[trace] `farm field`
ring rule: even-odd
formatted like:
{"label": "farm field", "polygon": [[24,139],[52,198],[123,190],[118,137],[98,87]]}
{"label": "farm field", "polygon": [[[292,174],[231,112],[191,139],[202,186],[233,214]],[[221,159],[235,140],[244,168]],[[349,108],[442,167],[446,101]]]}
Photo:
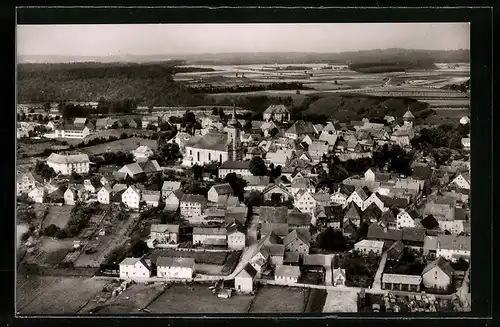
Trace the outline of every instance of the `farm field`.
{"label": "farm field", "polygon": [[273,286],[264,286],[258,290],[249,312],[252,313],[301,313],[305,311],[306,304],[308,297],[309,289],[305,288],[297,288]]}
{"label": "farm field", "polygon": [[149,130],[138,129],[126,128],[121,128],[119,129],[114,129],[100,130],[94,133],[83,139],[57,139],[59,140],[68,142],[68,144],[77,146],[76,145],[82,142],[87,142],[92,139],[99,138],[107,138],[111,136],[118,137],[124,133],[130,135],[136,134],[141,135],[151,135],[153,132]]}
{"label": "farm field", "polygon": [[43,222],[43,228],[53,224],[60,228],[65,228],[70,218],[71,211],[73,208],[72,206],[68,206],[62,205],[64,206],[50,206],[49,211]]}
{"label": "farm field", "polygon": [[111,297],[105,303],[99,303],[95,301],[91,301],[78,312],[84,314],[91,312],[98,314],[125,314],[136,313],[142,309],[145,308],[160,295],[164,292],[166,286],[155,284],[146,285],[144,284],[132,284],[124,291],[115,297]]}
{"label": "farm field", "polygon": [[204,285],[198,284],[189,286],[177,284],[170,287],[146,308],[153,313],[180,313],[184,314],[193,313],[247,313],[254,297],[250,295],[238,295],[228,299],[219,298],[208,289],[209,284]]}
{"label": "farm field", "polygon": [[40,155],[43,151],[47,149],[56,150],[65,150],[70,146],[65,145],[61,145],[56,142],[58,141],[50,140],[45,141],[31,144],[19,142],[17,144],[18,149],[17,152],[17,156],[18,158],[23,156],[30,157],[36,156]]}
{"label": "farm field", "polygon": [[18,284],[17,292],[21,294],[28,293],[32,293],[30,286],[34,284],[37,290],[35,296],[29,301],[28,297],[22,299],[19,303],[17,310],[20,314],[35,314],[40,315],[45,314],[69,314],[78,312],[92,296],[101,290],[108,281],[89,278],[70,277],[60,278],[29,276],[30,282]]}
{"label": "farm field", "polygon": [[357,312],[357,293],[350,291],[330,291],[327,296],[323,310],[323,312]]}
{"label": "farm field", "polygon": [[81,148],[78,150],[91,154],[101,154],[107,151],[108,149],[112,151],[126,151],[126,152],[134,150],[138,147],[142,145],[146,145],[153,150],[157,150],[157,141],[152,139],[146,139],[137,137],[127,138],[128,139],[117,140],[101,144]]}

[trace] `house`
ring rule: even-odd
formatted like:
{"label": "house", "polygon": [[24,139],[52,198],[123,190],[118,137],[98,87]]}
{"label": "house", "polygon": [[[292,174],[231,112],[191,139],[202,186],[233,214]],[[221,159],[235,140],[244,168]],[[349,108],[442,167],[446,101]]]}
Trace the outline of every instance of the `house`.
{"label": "house", "polygon": [[69,175],[74,172],[81,174],[86,174],[89,172],[90,164],[90,160],[88,155],[79,153],[69,154],[61,154],[53,153],[47,158],[46,162],[49,167],[53,168],[55,172],[64,175]]}
{"label": "house", "polygon": [[54,131],[57,125],[56,124],[54,121],[50,121],[45,125],[48,130],[53,131]]}
{"label": "house", "polygon": [[330,201],[333,203],[342,205],[342,207],[345,207],[347,204],[347,200],[348,196],[340,191],[340,189],[339,189],[330,196]]}
{"label": "house", "polygon": [[112,188],[108,185],[103,185],[105,186],[101,187],[97,193],[97,199],[99,203],[104,204],[109,204],[110,202],[112,192]]}
{"label": "house", "polygon": [[267,249],[268,254],[269,252],[269,261],[270,265],[274,267],[278,265],[282,265],[283,263],[285,250],[285,246],[282,244],[266,244],[265,246]]}
{"label": "house", "polygon": [[167,193],[175,191],[180,189],[181,187],[181,182],[175,181],[164,181],[162,187],[161,192],[162,190],[162,197],[165,198],[165,197],[167,194]]}
{"label": "house", "polygon": [[147,160],[142,159],[137,162],[142,170],[145,174],[154,174],[162,171],[162,169],[156,160],[151,160],[145,159]]}
{"label": "house", "polygon": [[381,216],[379,221],[386,227],[389,229],[396,229],[397,227],[397,214],[399,213],[399,209],[396,208],[396,207],[392,207],[388,210],[384,211]]}
{"label": "house", "polygon": [[[310,215],[314,215],[314,212],[317,204],[313,193],[310,192],[305,190],[299,190],[295,195],[295,197],[294,206],[304,213],[309,213]],[[327,193],[328,199],[329,201],[329,197]]]}
{"label": "house", "polygon": [[368,229],[367,239],[370,240],[384,241],[389,248],[394,242],[402,240],[402,236],[403,234],[402,230],[390,229],[386,227],[381,226],[380,223],[375,223],[370,225]]}
{"label": "house", "polygon": [[270,177],[268,176],[243,176],[243,178],[247,183],[247,184],[244,189],[244,190],[249,192],[252,191],[256,191],[261,192],[269,185]]}
{"label": "house", "polygon": [[461,141],[462,147],[463,145],[464,150],[470,150],[471,145],[470,140],[470,138],[462,138]]}
{"label": "house", "polygon": [[158,257],[156,263],[157,276],[160,277],[171,278],[190,279],[194,277],[195,271],[195,261],[193,258],[167,257]]}
{"label": "house", "polygon": [[263,115],[263,119],[266,121],[273,121],[282,123],[290,120],[290,113],[286,106],[282,104],[277,105],[273,104],[272,104],[264,111]]}
{"label": "house", "polygon": [[164,191],[163,196],[163,202],[165,203],[165,207],[164,210],[169,211],[177,211],[180,205],[180,202],[184,194],[181,189],[178,189],[174,191]]}
{"label": "house", "polygon": [[98,189],[99,190],[102,185],[99,181],[89,179],[85,179],[83,184],[86,191],[92,193],[96,193]]}
{"label": "house", "polygon": [[229,183],[223,183],[225,184],[220,184],[212,186],[208,192],[207,197],[208,201],[213,202],[218,202],[220,196],[227,195],[232,195],[234,191],[233,190]]}
{"label": "house", "polygon": [[275,281],[279,283],[288,284],[290,284],[297,283],[299,278],[300,278],[301,273],[300,272],[300,268],[297,266],[281,265],[277,265],[275,271]]}
{"label": "house", "polygon": [[397,228],[414,227],[415,227],[415,219],[420,218],[418,213],[414,210],[412,210],[406,211],[405,209],[401,209],[397,215],[396,218]]}
{"label": "house", "polygon": [[241,250],[245,248],[246,241],[245,243],[246,236],[244,226],[237,222],[233,222],[232,224],[228,225],[226,229],[227,231],[227,240],[228,248],[230,249],[237,250]]}
{"label": "house", "polygon": [[346,201],[346,205],[348,205],[352,202],[353,202],[362,210],[364,210],[364,204],[368,197],[366,193],[363,188],[358,186],[355,189],[349,196]]}
{"label": "house", "polygon": [[350,222],[355,225],[357,229],[361,226],[362,212],[361,210],[355,202],[351,202],[347,208],[347,210],[344,216],[343,224],[345,225],[349,222]]}
{"label": "house", "polygon": [[309,243],[302,233],[296,230],[292,230],[283,240],[283,244],[285,247],[285,251],[290,252],[296,252],[300,254],[308,254],[309,252]]}
{"label": "house", "polygon": [[179,240],[179,225],[175,224],[152,224],[150,230],[150,234],[149,238],[152,240],[156,240],[159,244],[177,244]]}
{"label": "house", "polygon": [[402,241],[396,241],[391,245],[387,251],[387,260],[392,261],[399,261],[402,257],[404,252],[405,246]]}
{"label": "house", "polygon": [[329,266],[332,262],[328,262],[328,256],[327,256],[323,254],[307,254],[303,256],[302,264],[306,271],[312,272],[316,272],[325,273],[325,269],[324,268],[325,266]]}
{"label": "house", "polygon": [[270,151],[266,153],[265,161],[269,166],[272,162],[277,168],[278,165],[284,167],[287,165],[287,164],[292,158],[294,154],[294,151],[289,149],[279,149],[277,150],[272,152]]}
{"label": "house", "polygon": [[285,136],[288,138],[295,140],[299,139],[307,135],[314,135],[315,131],[314,127],[311,122],[306,122],[302,120],[298,120],[285,132]]}
{"label": "house", "polygon": [[139,258],[133,258],[129,257],[124,259],[119,265],[120,275],[120,279],[126,280],[140,278],[147,278],[151,277],[152,269],[150,260]]}
{"label": "house", "polygon": [[199,227],[194,227],[192,235],[193,239],[193,243],[194,245],[198,244],[209,245],[225,246],[228,244],[227,237],[227,228]]}
{"label": "house", "polygon": [[390,137],[390,140],[394,143],[402,147],[408,146],[410,145],[410,141],[413,137],[414,134],[412,130],[408,129],[404,129],[402,128],[393,132]]}
{"label": "house", "polygon": [[224,179],[229,173],[236,173],[237,175],[244,176],[252,176],[249,169],[249,161],[226,161],[219,167],[218,174],[218,175],[220,179]]}
{"label": "house", "polygon": [[310,193],[315,193],[316,185],[315,187],[315,182],[310,178],[306,178],[300,177],[300,178],[296,176],[296,177],[293,178],[291,183],[290,190],[293,195],[295,195],[300,191],[306,191]]}
{"label": "house", "polygon": [[36,203],[43,203],[46,192],[44,187],[36,187],[29,191],[28,193],[28,197]]}
{"label": "house", "polygon": [[154,207],[158,207],[160,200],[161,196],[161,192],[160,191],[148,190],[143,190],[142,193],[142,197],[141,201],[146,203],[147,206]]}
{"label": "house", "polygon": [[153,155],[153,151],[146,145],[141,145],[136,149],[131,152],[133,155],[135,160],[146,160]]}
{"label": "house", "polygon": [[316,220],[316,226],[323,227],[330,227],[334,229],[341,229],[342,221],[343,223],[344,212],[341,205],[331,205],[327,206],[318,206],[315,214]]}
{"label": "house", "polygon": [[121,197],[123,202],[127,207],[137,209],[139,208],[139,206],[141,198],[141,191],[137,188],[136,187],[131,185],[125,191],[122,195]]}
{"label": "house", "polygon": [[213,162],[217,162],[222,163],[229,160],[229,151],[230,151],[228,134],[210,132],[195,141],[194,143],[186,144],[185,149],[185,155],[183,161],[183,166],[192,166],[196,164],[201,165],[207,164]]}
{"label": "house", "polygon": [[87,126],[83,125],[65,124],[61,124],[55,128],[54,135],[57,138],[63,138],[82,139],[90,135],[90,130]]}
{"label": "house", "polygon": [[346,270],[341,268],[337,268],[332,270],[333,280],[333,286],[345,286],[346,276]]}
{"label": "house", "polygon": [[382,289],[386,289],[404,291],[402,290],[413,292],[420,292],[420,286],[422,282],[422,277],[419,275],[412,275],[392,274],[384,273],[382,276]]}
{"label": "house", "polygon": [[282,244],[283,238],[288,235],[289,231],[289,227],[287,223],[273,223],[265,222],[261,224],[261,227],[260,232],[261,236],[266,236],[270,234],[273,234],[269,237],[268,241],[274,244]]}
{"label": "house", "polygon": [[247,265],[235,276],[234,280],[235,288],[238,293],[249,293],[253,292],[254,288],[254,280],[257,276],[257,272],[251,264],[247,263]]}
{"label": "house", "polygon": [[439,222],[435,219],[433,215],[429,215],[420,221],[420,223],[425,229],[430,230],[434,230],[439,229]]}
{"label": "house", "polygon": [[295,229],[304,229],[308,230],[311,226],[312,221],[312,217],[311,214],[307,213],[297,212],[292,212],[288,214],[287,219],[287,223],[290,228]]}
{"label": "house", "polygon": [[429,263],[425,267],[422,272],[422,282],[426,288],[443,289],[447,289],[453,281],[454,270],[450,263],[442,257],[438,257],[437,259]]}
{"label": "house", "polygon": [[405,227],[407,228],[402,228],[402,241],[405,246],[408,246],[418,250],[422,249],[424,243],[425,235],[426,237],[426,232],[425,228],[411,227]]}
{"label": "house", "polygon": [[319,141],[324,144],[326,143],[329,146],[334,147],[336,144],[338,139],[338,135],[336,132],[328,131],[323,130],[319,135]]}
{"label": "house", "polygon": [[275,207],[265,206],[261,206],[260,208],[259,219],[261,223],[286,223],[287,219],[288,212],[288,208],[285,206]]}
{"label": "house", "polygon": [[21,195],[22,193],[26,193],[30,191],[34,188],[35,188],[35,179],[32,173],[30,172],[23,172],[19,170],[18,170],[16,174],[16,183],[17,195]]}
{"label": "house", "polygon": [[77,190],[70,186],[69,186],[64,193],[63,198],[64,196],[64,204],[67,205],[75,205],[77,197],[76,191]]}
{"label": "house", "polygon": [[192,217],[201,216],[206,207],[206,198],[202,195],[184,194],[180,201],[180,210],[181,216],[188,217]]}
{"label": "house", "polygon": [[349,220],[348,220],[342,223],[342,232],[345,238],[352,238],[356,235],[357,229],[356,225],[352,222]]}
{"label": "house", "polygon": [[368,207],[366,207],[361,216],[361,221],[364,222],[370,223],[378,222],[381,216],[382,212],[379,208],[375,203],[371,203]]}
{"label": "house", "polygon": [[430,236],[428,235],[424,237],[423,250],[423,254],[432,258],[436,258],[437,250],[438,237],[436,236]]}
{"label": "house", "polygon": [[279,199],[280,202],[284,202],[286,201],[293,200],[293,195],[284,187],[280,185],[272,184],[270,184],[262,191],[264,198],[265,201],[270,201],[274,199]]}
{"label": "house", "polygon": [[297,266],[299,265],[299,261],[300,257],[298,253],[292,252],[285,252],[283,262],[284,265],[288,265]]}
{"label": "house", "polygon": [[355,250],[362,252],[360,253],[366,254],[370,252],[372,252],[376,254],[381,254],[383,250],[384,245],[384,241],[365,240],[367,239],[357,242],[354,246]]}
{"label": "house", "polygon": [[252,266],[259,274],[263,272],[266,267],[267,267],[269,258],[269,253],[267,247],[264,246],[264,242],[266,241],[265,237],[264,239],[261,239],[257,245],[257,248],[250,261],[250,263]]}
{"label": "house", "polygon": [[469,260],[470,256],[470,251],[471,245],[470,236],[444,235],[438,235],[436,254],[437,257],[441,256],[450,261],[455,262],[460,258],[464,258],[465,260]]}
{"label": "house", "polygon": [[461,173],[453,179],[452,184],[456,185],[458,187],[463,189],[470,190],[470,174],[467,172],[463,172],[465,173]]}
{"label": "house", "polygon": [[118,173],[123,173],[127,175],[128,177],[133,178],[138,176],[142,174],[144,174],[144,172],[142,168],[139,164],[140,163],[135,162],[124,166],[120,169],[119,168]]}

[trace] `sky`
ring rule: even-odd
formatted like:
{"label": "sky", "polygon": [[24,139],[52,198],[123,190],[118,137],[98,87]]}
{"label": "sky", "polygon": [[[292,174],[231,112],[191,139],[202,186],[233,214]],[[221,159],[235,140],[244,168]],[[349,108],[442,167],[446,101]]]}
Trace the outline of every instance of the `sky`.
{"label": "sky", "polygon": [[348,23],[327,24],[179,24],[95,25],[17,25],[17,55],[101,56],[127,54],[147,55],[164,54],[190,54],[213,53],[245,52],[337,52],[392,48],[443,50],[469,49],[469,23]]}

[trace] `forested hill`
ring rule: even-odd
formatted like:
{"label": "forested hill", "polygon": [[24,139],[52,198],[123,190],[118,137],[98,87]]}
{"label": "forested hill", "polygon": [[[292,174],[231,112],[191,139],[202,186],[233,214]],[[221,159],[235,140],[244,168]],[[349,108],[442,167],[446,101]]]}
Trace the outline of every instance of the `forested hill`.
{"label": "forested hill", "polygon": [[18,103],[54,101],[58,102],[67,100],[76,101],[97,101],[101,98],[112,100],[130,99],[140,104],[150,105],[196,105],[200,104],[199,97],[191,95],[184,86],[173,81],[173,75],[178,72],[185,72],[198,70],[198,68],[178,67],[171,63],[151,63],[147,64],[86,62],[85,63],[45,64],[19,64],[17,73]]}

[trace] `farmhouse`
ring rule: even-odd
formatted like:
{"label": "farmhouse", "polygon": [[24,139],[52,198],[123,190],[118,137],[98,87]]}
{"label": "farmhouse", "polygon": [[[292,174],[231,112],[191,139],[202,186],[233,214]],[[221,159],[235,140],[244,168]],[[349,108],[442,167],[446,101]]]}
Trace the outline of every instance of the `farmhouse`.
{"label": "farmhouse", "polygon": [[212,186],[209,191],[208,190],[207,197],[208,201],[213,202],[217,202],[219,201],[219,197],[225,195],[231,195],[233,194],[233,190],[229,183],[223,183],[225,184],[220,184]]}
{"label": "farmhouse", "polygon": [[359,251],[362,253],[366,254],[370,252],[372,252],[376,254],[381,254],[383,250],[384,245],[384,241],[365,240],[361,240],[361,241],[355,244],[354,246],[355,250]]}
{"label": "farmhouse", "polygon": [[452,283],[453,279],[454,269],[448,261],[442,257],[438,257],[437,259],[427,265],[422,272],[422,278],[424,286],[428,288],[445,289]]}
{"label": "farmhouse", "polygon": [[131,185],[127,189],[122,195],[121,197],[123,202],[127,207],[131,208],[138,209],[141,197],[141,191],[137,188],[136,187]]}
{"label": "farmhouse", "polygon": [[275,270],[275,281],[281,283],[286,284],[290,284],[297,283],[299,278],[300,278],[301,272],[300,274],[300,269],[298,266],[278,265]]}
{"label": "farmhouse", "polygon": [[249,293],[253,292],[254,286],[254,280],[257,274],[257,272],[254,267],[250,264],[248,263],[235,277],[234,281],[235,283],[235,288],[238,293]]}
{"label": "farmhouse", "polygon": [[71,154],[61,154],[53,153],[47,158],[46,162],[49,167],[53,168],[55,172],[64,175],[70,175],[73,171],[80,174],[87,174],[89,171],[90,163],[89,156],[86,154],[77,153]]}
{"label": "farmhouse", "polygon": [[227,226],[227,238],[228,248],[230,249],[237,250],[241,250],[245,248],[245,242],[246,236],[244,227],[239,223],[235,222]]}
{"label": "farmhouse", "polygon": [[220,179],[224,179],[229,173],[236,173],[236,174],[244,177],[245,176],[252,176],[249,169],[249,161],[226,161],[220,166],[218,171],[218,175]]}
{"label": "farmhouse", "polygon": [[34,188],[35,188],[35,180],[33,174],[30,172],[22,172],[18,170],[16,176],[17,195],[21,195],[22,193],[26,193],[30,191]]}
{"label": "farmhouse", "polygon": [[110,202],[112,192],[112,188],[108,185],[104,185],[106,186],[101,187],[99,191],[97,193],[97,199],[99,203],[104,204],[109,204]]}
{"label": "farmhouse", "polygon": [[146,145],[141,145],[143,146],[140,146],[136,149],[131,152],[136,160],[146,160],[153,155],[153,151]]}
{"label": "farmhouse", "polygon": [[157,276],[159,277],[172,278],[189,279],[193,277],[195,272],[195,259],[191,258],[158,257],[156,262]]}
{"label": "farmhouse", "polygon": [[309,243],[305,236],[300,232],[296,231],[298,230],[292,230],[283,240],[283,244],[285,247],[285,251],[290,252],[296,252],[300,254],[308,254],[309,252]]}
{"label": "farmhouse", "polygon": [[124,259],[119,265],[120,271],[120,278],[125,280],[139,278],[147,278],[151,277],[152,269],[150,260],[138,258],[129,258]]}
{"label": "farmhouse", "polygon": [[46,191],[45,193],[45,188],[41,187],[35,187],[37,188],[33,188],[28,194],[28,197],[37,203],[43,203]]}
{"label": "farmhouse", "polygon": [[419,275],[410,275],[394,274],[390,274],[384,273],[382,276],[382,289],[398,290],[402,291],[407,290],[411,292],[420,292],[420,285],[422,282],[422,277]]}
{"label": "farmhouse", "polygon": [[141,166],[137,163],[132,163],[122,167],[119,171],[117,172],[126,174],[128,177],[133,178],[140,175],[144,173],[144,172]]}
{"label": "farmhouse", "polygon": [[180,201],[180,212],[182,216],[187,217],[192,217],[201,216],[203,212],[206,207],[206,200],[204,196],[200,195],[184,194]]}
{"label": "farmhouse", "polygon": [[272,104],[265,110],[263,114],[263,118],[266,122],[271,120],[276,122],[280,122],[280,123],[289,121],[290,119],[290,113],[288,109],[284,105],[280,104],[281,105],[276,105]]}
{"label": "farmhouse", "polygon": [[457,261],[459,258],[463,258],[469,261],[470,255],[470,249],[471,245],[470,240],[470,236],[444,235],[438,235],[436,254],[437,257],[441,256],[444,258],[453,262]]}
{"label": "farmhouse", "polygon": [[161,196],[161,192],[160,191],[148,190],[144,190],[141,192],[142,197],[141,201],[145,202],[147,206],[154,207],[158,207],[160,200]]}
{"label": "farmhouse", "polygon": [[227,232],[226,228],[197,227],[194,227],[192,234],[193,240],[193,244],[214,245],[223,246],[227,245]]}
{"label": "farmhouse", "polygon": [[169,211],[175,211],[179,208],[180,202],[184,194],[181,189],[178,189],[174,191],[167,191],[163,192],[163,202],[165,203],[165,207],[164,210]]}

